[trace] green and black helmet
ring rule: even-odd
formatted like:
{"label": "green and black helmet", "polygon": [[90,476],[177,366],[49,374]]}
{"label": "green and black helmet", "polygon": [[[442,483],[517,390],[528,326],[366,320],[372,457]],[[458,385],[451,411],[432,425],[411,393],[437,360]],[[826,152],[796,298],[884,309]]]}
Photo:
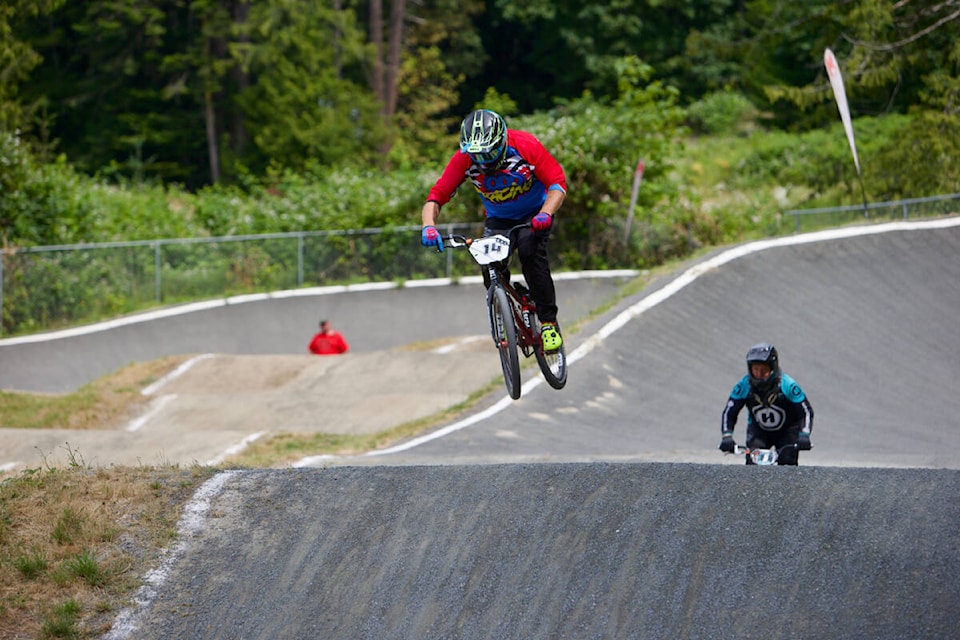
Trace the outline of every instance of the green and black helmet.
{"label": "green and black helmet", "polygon": [[467,115],[462,122],[460,136],[460,148],[461,152],[468,154],[475,163],[487,166],[496,166],[503,158],[506,146],[507,130],[504,118],[494,111],[482,109],[474,111]]}

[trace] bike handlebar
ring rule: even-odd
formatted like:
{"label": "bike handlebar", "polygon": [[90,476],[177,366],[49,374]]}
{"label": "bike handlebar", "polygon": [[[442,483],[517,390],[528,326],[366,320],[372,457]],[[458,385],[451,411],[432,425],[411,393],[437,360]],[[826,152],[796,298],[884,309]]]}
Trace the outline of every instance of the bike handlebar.
{"label": "bike handlebar", "polygon": [[[765,448],[751,448],[740,445],[735,445],[733,453],[736,454],[748,454],[761,451],[768,451],[774,448],[763,449]],[[784,450],[798,447],[798,443],[794,443],[775,449],[779,452]]]}
{"label": "bike handlebar", "polygon": [[[445,248],[460,248],[469,247],[473,242],[480,238],[473,238],[458,234],[449,234],[446,236],[440,236]],[[498,231],[491,235],[502,235],[506,234],[508,238],[512,239],[513,234],[523,228],[528,228],[532,226],[529,221],[514,226],[508,229]],[[438,246],[437,252],[442,252]]]}
{"label": "bike handlebar", "polygon": [[[444,243],[444,248],[455,248],[468,247],[473,243],[474,239],[458,234],[451,234],[447,236],[441,236],[441,239]],[[439,246],[436,251],[440,251]]]}

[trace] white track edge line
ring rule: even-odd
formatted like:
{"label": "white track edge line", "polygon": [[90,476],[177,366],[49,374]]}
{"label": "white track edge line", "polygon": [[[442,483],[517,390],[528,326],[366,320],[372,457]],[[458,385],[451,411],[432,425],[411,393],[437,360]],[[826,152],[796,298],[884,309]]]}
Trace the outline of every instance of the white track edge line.
{"label": "white track edge line", "polygon": [[214,357],[213,353],[207,353],[191,358],[183,363],[173,371],[162,377],[153,383],[141,390],[141,395],[151,395],[172,380],[180,376],[200,361]]}
{"label": "white track edge line", "polygon": [[143,585],[138,589],[133,598],[134,606],[121,611],[115,619],[111,629],[104,637],[105,640],[127,640],[138,630],[141,618],[152,605],[158,594],[159,589],[170,575],[174,566],[190,545],[190,539],[205,527],[207,513],[210,509],[212,500],[221,492],[226,482],[242,472],[236,471],[226,471],[218,473],[203,483],[186,506],[178,524],[177,540],[172,547],[164,552],[160,566],[146,574]]}

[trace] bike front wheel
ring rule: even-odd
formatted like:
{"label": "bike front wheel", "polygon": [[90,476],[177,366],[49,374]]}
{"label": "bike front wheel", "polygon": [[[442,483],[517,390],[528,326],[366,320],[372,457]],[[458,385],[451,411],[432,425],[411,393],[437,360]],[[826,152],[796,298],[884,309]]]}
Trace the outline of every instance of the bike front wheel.
{"label": "bike front wheel", "polygon": [[499,286],[493,286],[488,295],[488,304],[491,328],[494,341],[499,353],[505,385],[509,394],[512,399],[518,399],[521,393],[519,357],[518,353],[517,332],[510,300],[505,290]]}
{"label": "bike front wheel", "polygon": [[[558,350],[544,352],[543,345],[538,342],[535,349],[536,358],[541,371],[545,379],[550,386],[555,389],[562,389],[565,385],[567,381],[567,360],[563,342]],[[539,332],[539,322],[537,322],[537,331]]]}

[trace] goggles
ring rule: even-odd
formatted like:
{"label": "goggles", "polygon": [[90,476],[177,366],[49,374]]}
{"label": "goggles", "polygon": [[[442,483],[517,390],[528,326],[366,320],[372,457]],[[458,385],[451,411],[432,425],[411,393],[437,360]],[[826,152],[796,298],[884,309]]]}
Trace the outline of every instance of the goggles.
{"label": "goggles", "polygon": [[505,145],[503,145],[486,152],[467,152],[467,154],[475,163],[482,164],[490,164],[499,160],[504,153]]}

